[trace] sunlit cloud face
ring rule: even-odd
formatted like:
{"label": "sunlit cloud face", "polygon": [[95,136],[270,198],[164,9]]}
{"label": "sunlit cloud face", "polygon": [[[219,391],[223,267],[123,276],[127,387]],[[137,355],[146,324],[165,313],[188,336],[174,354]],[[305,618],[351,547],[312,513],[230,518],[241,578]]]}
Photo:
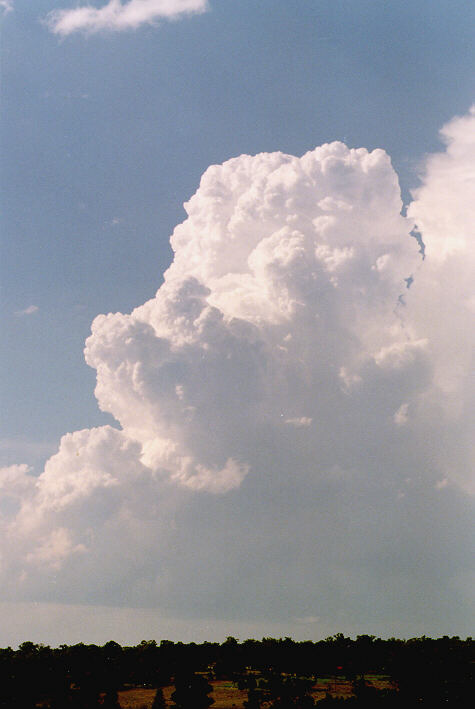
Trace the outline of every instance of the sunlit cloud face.
{"label": "sunlit cloud face", "polygon": [[[396,305],[406,277],[420,260],[416,242],[408,235],[413,223],[400,215],[401,205],[396,177],[384,152],[352,151],[336,142],[299,158],[280,154],[244,156],[210,168],[202,178],[200,189],[186,205],[188,219],[176,228],[171,241],[176,255],[155,298],[128,315],[98,316],[86,346],[86,361],[97,370],[96,396],[102,409],[117,418],[125,434],[142,443],[142,462],[152,470],[167,472],[171,479],[195,489],[226,491],[240,485],[248,471],[258,468],[255,448],[260,435],[269,430],[276,444],[286,428],[306,430],[310,457],[322,455],[331,418],[348,409],[351,389],[364,390],[363,377],[394,383],[394,411],[401,405],[398,382],[402,375],[416,378],[425,356],[426,343],[406,331]],[[323,396],[330,404],[325,407],[320,403]]]}
{"label": "sunlit cloud face", "polygon": [[475,350],[475,329],[473,325],[475,310],[475,295],[473,285],[473,274],[475,270],[474,227],[475,221],[475,205],[472,198],[475,182],[475,106],[467,115],[455,118],[442,128],[441,136],[446,145],[446,151],[427,157],[420,187],[414,191],[414,200],[408,208],[408,214],[414,220],[424,239],[426,258],[411,287],[407,303],[414,325],[430,342],[433,386],[424,396],[425,422],[433,431],[437,417],[444,422],[443,438],[451,443],[445,451],[441,450],[442,481],[456,482],[471,492],[475,491],[474,466],[473,429],[475,391],[473,373],[473,354]]}
{"label": "sunlit cloud face", "polygon": [[52,32],[61,36],[65,36],[78,32],[89,34],[105,31],[119,31],[134,30],[144,25],[149,25],[165,20],[174,20],[192,14],[200,13],[206,11],[208,7],[208,0],[130,0],[123,2],[119,0],[110,0],[107,4],[97,8],[90,5],[84,5],[71,9],[58,9],[51,12],[47,18],[47,24]]}
{"label": "sunlit cloud face", "polygon": [[[384,150],[351,150],[341,143],[326,144],[298,158],[280,153],[241,156],[207,169],[194,196],[185,205],[187,216],[170,237],[175,256],[155,297],[129,314],[99,315],[84,349],[87,363],[97,371],[96,395],[101,409],[112,414],[119,425],[68,433],[38,479],[23,465],[4,469],[2,491],[14,501],[4,508],[1,530],[16,554],[4,552],[5,593],[28,598],[159,606],[180,613],[214,616],[325,618],[365,612],[368,579],[372,579],[375,614],[397,618],[406,612],[422,619],[442,613],[448,588],[459,589],[464,572],[465,493],[469,488],[469,347],[465,318],[473,306],[469,274],[474,252],[461,202],[471,203],[469,145],[475,117],[472,113],[446,126],[448,150],[429,159],[407,218],[403,214],[397,177]],[[424,262],[412,233],[417,226],[427,247]],[[435,524],[442,514],[451,530],[450,541]],[[442,193],[439,188],[445,168],[452,176]]]}

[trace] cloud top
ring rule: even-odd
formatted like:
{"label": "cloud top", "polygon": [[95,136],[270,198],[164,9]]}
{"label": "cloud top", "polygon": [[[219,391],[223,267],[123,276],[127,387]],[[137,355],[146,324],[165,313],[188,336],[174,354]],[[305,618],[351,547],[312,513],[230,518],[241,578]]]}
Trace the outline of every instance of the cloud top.
{"label": "cloud top", "polygon": [[208,0],[129,0],[123,3],[119,0],[110,0],[107,4],[97,8],[87,5],[69,9],[60,9],[54,10],[48,14],[46,22],[52,32],[61,36],[65,36],[78,32],[89,34],[105,31],[120,31],[133,30],[147,24],[153,24],[161,20],[175,20],[187,15],[205,12],[208,8]]}

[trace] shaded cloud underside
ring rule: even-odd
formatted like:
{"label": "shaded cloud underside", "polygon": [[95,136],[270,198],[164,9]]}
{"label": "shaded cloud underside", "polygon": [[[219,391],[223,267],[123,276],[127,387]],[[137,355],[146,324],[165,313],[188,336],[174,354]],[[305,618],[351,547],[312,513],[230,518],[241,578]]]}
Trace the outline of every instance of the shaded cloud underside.
{"label": "shaded cloud underside", "polygon": [[[279,153],[242,156],[208,168],[195,195],[185,205],[188,217],[171,235],[174,259],[156,296],[130,314],[98,315],[86,344],[86,360],[97,372],[96,396],[102,410],[112,413],[121,428],[104,427],[66,434],[38,479],[23,465],[0,471],[1,531],[7,542],[0,562],[5,592],[14,598],[159,606],[177,613],[309,618],[365,611],[371,578],[373,614],[448,619],[447,598],[455,593],[460,613],[467,609],[467,493],[471,487],[470,408],[474,400],[469,378],[472,343],[467,325],[473,315],[473,173],[475,112],[445,126],[446,151],[430,157],[407,217],[402,216],[398,179],[384,151],[351,150],[341,143],[326,144],[299,158]],[[411,232],[416,225],[427,249],[424,262]]]}

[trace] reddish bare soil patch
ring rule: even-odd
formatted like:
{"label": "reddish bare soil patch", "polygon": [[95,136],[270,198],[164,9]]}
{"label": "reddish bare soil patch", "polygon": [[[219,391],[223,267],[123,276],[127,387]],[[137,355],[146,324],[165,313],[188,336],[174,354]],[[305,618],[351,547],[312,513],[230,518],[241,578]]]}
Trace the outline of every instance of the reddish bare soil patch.
{"label": "reddish bare soil patch", "polygon": [[[215,701],[210,709],[243,709],[243,702],[247,696],[247,692],[238,689],[229,681],[213,681],[209,683],[213,686],[212,696]],[[119,692],[119,701],[122,709],[150,709],[152,705],[155,695],[155,689],[150,689],[137,688]],[[165,699],[167,703],[167,706],[171,706],[171,695],[174,690],[174,686],[170,686],[163,689]]]}
{"label": "reddish bare soil patch", "polygon": [[143,707],[149,709],[152,705],[156,690],[154,689],[148,689],[136,688],[134,689],[119,691],[118,696],[120,705],[122,709],[138,709]]}
{"label": "reddish bare soil patch", "polygon": [[[247,696],[247,691],[238,689],[231,681],[218,680],[209,682],[213,688],[212,696],[215,701],[210,709],[243,709],[243,703]],[[340,678],[320,679],[315,685],[312,695],[317,702],[324,698],[327,693],[335,697],[349,698],[353,692],[351,681]],[[136,688],[119,692],[119,701],[122,709],[151,709],[156,689]],[[390,689],[394,687],[388,678],[376,677],[367,677],[367,681],[372,684],[378,689]],[[171,707],[171,695],[174,690],[173,685],[163,689],[167,706]]]}

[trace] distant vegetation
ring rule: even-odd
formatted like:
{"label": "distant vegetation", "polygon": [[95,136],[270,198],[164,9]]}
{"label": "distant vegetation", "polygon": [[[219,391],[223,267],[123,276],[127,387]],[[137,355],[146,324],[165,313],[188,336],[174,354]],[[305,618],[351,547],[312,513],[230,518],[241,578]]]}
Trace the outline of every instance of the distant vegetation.
{"label": "distant vegetation", "polygon": [[214,709],[288,709],[332,706],[347,708],[392,707],[465,708],[473,705],[473,680],[474,658],[472,638],[463,640],[458,637],[398,639],[383,640],[367,635],[358,636],[355,640],[339,634],[318,642],[296,642],[289,638],[238,641],[230,636],[223,644],[207,642],[201,644],[147,640],[134,647],[122,647],[112,640],[103,646],[80,644],[56,648],[25,642],[15,652],[12,648],[0,649],[0,708],[91,709],[98,707],[139,709],[207,709],[212,705]]}

